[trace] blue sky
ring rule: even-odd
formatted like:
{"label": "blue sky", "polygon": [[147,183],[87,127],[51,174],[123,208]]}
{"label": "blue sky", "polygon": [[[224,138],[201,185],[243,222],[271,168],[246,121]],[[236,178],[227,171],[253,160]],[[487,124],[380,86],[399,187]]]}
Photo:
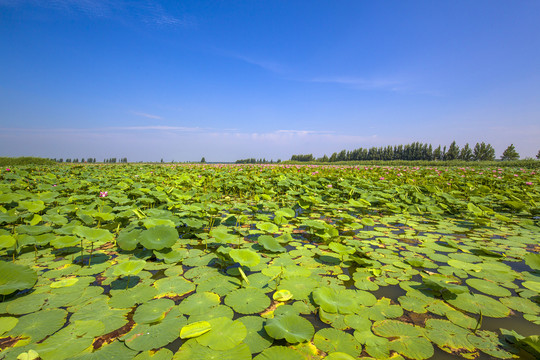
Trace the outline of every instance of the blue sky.
{"label": "blue sky", "polygon": [[131,161],[198,161],[203,155],[207,161],[232,161],[243,158],[289,159],[292,154],[312,153],[316,156],[363,147],[405,144],[417,141],[448,146],[455,139],[460,146],[485,141],[495,146],[497,157],[512,142],[522,157],[535,156],[540,148],[540,1],[489,1],[226,1],[0,0],[0,156],[30,155],[61,158],[126,157]]}

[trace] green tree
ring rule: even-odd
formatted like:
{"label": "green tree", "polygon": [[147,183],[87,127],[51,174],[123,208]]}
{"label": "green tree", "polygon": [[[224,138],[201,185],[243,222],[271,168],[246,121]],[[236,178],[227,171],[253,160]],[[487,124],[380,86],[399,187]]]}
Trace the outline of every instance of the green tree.
{"label": "green tree", "polygon": [[459,150],[459,146],[457,146],[456,141],[453,141],[450,146],[448,150],[445,155],[445,160],[453,160],[458,159],[460,153]]}
{"label": "green tree", "polygon": [[442,155],[441,146],[439,145],[433,152],[433,160],[441,160]]}
{"label": "green tree", "polygon": [[459,157],[460,160],[468,161],[471,161],[473,158],[473,153],[468,143],[461,149]]}
{"label": "green tree", "polygon": [[501,160],[518,160],[520,156],[519,155],[516,150],[513,144],[512,144],[506,148],[501,157]]}
{"label": "green tree", "polygon": [[480,143],[477,143],[474,148],[473,153],[473,159],[476,161],[491,161],[495,160],[495,151],[493,147],[489,144],[485,144],[484,142]]}
{"label": "green tree", "polygon": [[540,159],[540,150],[539,150],[536,156],[537,159]]}
{"label": "green tree", "polygon": [[204,156],[202,157],[200,162],[202,163],[206,163],[205,157]]}

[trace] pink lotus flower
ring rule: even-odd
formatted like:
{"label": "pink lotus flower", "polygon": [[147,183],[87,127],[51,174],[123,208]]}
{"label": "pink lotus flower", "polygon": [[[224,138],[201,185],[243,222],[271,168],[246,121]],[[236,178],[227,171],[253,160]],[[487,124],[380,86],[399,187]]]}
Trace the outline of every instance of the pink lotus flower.
{"label": "pink lotus flower", "polygon": [[533,185],[533,183],[531,182],[527,182],[524,184],[529,185]]}
{"label": "pink lotus flower", "polygon": [[327,188],[332,188],[333,187],[330,183],[329,185],[328,183]]}
{"label": "pink lotus flower", "polygon": [[99,197],[104,197],[108,196],[108,192],[106,191],[102,191],[104,192],[100,192]]}
{"label": "pink lotus flower", "polygon": [[6,168],[5,171],[8,172],[12,170],[10,168]]}
{"label": "pink lotus flower", "polygon": [[380,177],[379,180],[384,180],[385,178],[384,177]]}

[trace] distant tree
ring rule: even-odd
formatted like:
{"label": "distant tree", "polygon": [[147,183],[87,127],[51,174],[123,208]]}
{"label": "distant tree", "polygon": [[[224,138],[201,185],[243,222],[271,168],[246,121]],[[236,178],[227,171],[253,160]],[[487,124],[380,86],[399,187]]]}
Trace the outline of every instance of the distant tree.
{"label": "distant tree", "polygon": [[491,161],[495,160],[495,151],[493,147],[489,144],[485,144],[484,142],[480,143],[477,143],[474,148],[473,153],[473,159],[476,161]]}
{"label": "distant tree", "polygon": [[433,160],[440,160],[442,159],[442,155],[441,146],[439,145],[433,152]]}
{"label": "distant tree", "polygon": [[506,148],[501,157],[501,160],[518,160],[520,156],[519,155],[516,150],[513,144],[512,144]]}
{"label": "distant tree", "polygon": [[539,150],[536,156],[537,159],[540,159],[540,150]]}
{"label": "distant tree", "polygon": [[460,153],[459,152],[459,146],[457,146],[456,141],[453,141],[450,146],[448,150],[445,155],[445,160],[453,160],[458,159]]}
{"label": "distant tree", "polygon": [[203,156],[200,161],[202,163],[206,163],[205,157]]}
{"label": "distant tree", "polygon": [[468,143],[461,149],[459,157],[460,160],[468,161],[471,161],[473,158],[473,153],[471,148],[470,148]]}
{"label": "distant tree", "polygon": [[[329,160],[328,156],[325,154],[324,154],[321,160],[323,162],[328,162]],[[540,155],[540,152],[539,153]]]}
{"label": "distant tree", "polygon": [[161,163],[165,162],[164,161],[162,157],[161,159]]}

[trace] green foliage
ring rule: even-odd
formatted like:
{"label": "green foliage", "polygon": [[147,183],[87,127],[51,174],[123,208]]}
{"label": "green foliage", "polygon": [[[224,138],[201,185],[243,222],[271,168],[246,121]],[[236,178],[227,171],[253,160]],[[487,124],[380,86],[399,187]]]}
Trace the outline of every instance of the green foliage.
{"label": "green foliage", "polygon": [[520,156],[519,155],[516,150],[513,144],[512,144],[506,148],[501,157],[501,160],[507,161],[518,160]]}

